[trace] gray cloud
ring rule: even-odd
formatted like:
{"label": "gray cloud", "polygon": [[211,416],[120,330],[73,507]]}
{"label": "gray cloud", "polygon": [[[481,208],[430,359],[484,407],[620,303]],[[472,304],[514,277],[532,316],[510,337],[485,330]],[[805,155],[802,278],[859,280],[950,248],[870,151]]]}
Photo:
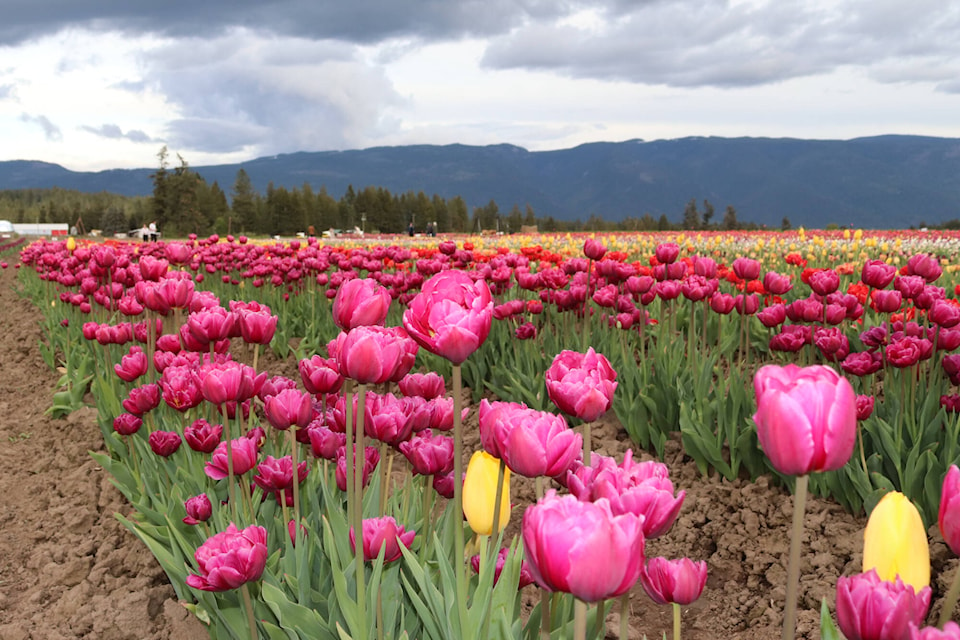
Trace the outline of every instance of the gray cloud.
{"label": "gray cloud", "polygon": [[232,27],[243,27],[287,35],[318,39],[334,39],[368,43],[394,37],[416,36],[449,38],[469,34],[481,35],[504,32],[528,19],[542,19],[564,15],[574,3],[568,0],[361,0],[210,0],[203,2],[192,0],[169,0],[163,3],[146,4],[124,0],[45,0],[5,0],[0,43],[12,44],[56,32],[67,26],[141,33],[149,32],[174,37],[215,36]]}
{"label": "gray cloud", "polygon": [[582,28],[558,21],[530,22],[492,40],[482,61],[485,66],[496,69],[523,68],[553,71],[563,75],[685,87],[709,85],[723,87],[753,86],[826,72],[849,66],[859,67],[883,82],[884,65],[910,63],[916,67],[940,66],[939,81],[956,77],[960,55],[960,3],[929,0],[911,2],[855,0],[818,7],[810,3],[788,2],[731,5],[724,0],[676,0],[613,6],[603,14],[603,26]]}
{"label": "gray cloud", "polygon": [[172,146],[215,153],[239,151],[260,154],[272,154],[293,148],[306,150],[354,147],[375,135],[385,125],[385,109],[401,100],[381,70],[362,61],[353,47],[327,41],[317,42],[300,39],[274,40],[248,33],[213,39],[183,41],[142,56],[144,88],[162,94],[180,116],[169,121],[164,137]]}
{"label": "gray cloud", "polygon": [[86,125],[81,126],[81,129],[102,137],[112,139],[125,139],[136,143],[161,142],[161,141],[151,137],[141,130],[136,129],[132,129],[124,133],[118,125],[114,124],[104,124],[99,127],[94,127]]}
{"label": "gray cloud", "polygon": [[16,88],[14,84],[4,84],[0,86],[0,100],[11,99],[16,99]]}
{"label": "gray cloud", "polygon": [[24,122],[37,124],[43,129],[45,137],[49,141],[53,141],[58,142],[62,140],[62,133],[59,127],[55,125],[44,115],[32,115],[25,113],[21,113],[20,120]]}

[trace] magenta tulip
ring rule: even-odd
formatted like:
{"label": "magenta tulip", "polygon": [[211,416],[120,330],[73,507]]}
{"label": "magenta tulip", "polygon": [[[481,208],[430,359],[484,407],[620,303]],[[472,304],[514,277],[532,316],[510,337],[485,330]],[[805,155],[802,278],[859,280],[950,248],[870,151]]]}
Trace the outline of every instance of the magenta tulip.
{"label": "magenta tulip", "polygon": [[205,494],[201,494],[190,498],[185,503],[185,510],[187,515],[183,518],[183,522],[188,525],[196,525],[209,519],[212,514],[212,505],[209,497]]}
{"label": "magenta tulip", "polygon": [[359,326],[384,325],[391,301],[391,297],[389,291],[371,278],[360,279],[354,278],[341,284],[334,299],[332,312],[334,321],[341,330],[348,331]]}
{"label": "magenta tulip", "polygon": [[479,412],[481,441],[486,451],[495,457],[502,458],[507,467],[513,472],[526,477],[548,476],[555,477],[563,475],[580,456],[583,445],[581,435],[570,429],[562,416],[530,409],[522,404],[496,402],[492,403],[482,400]]}
{"label": "magenta tulip", "polygon": [[960,625],[952,621],[948,621],[944,626],[942,630],[932,626],[918,629],[916,624],[910,623],[910,640],[960,640]]}
{"label": "magenta tulip", "polygon": [[908,274],[921,277],[928,283],[932,282],[938,279],[942,273],[942,269],[936,257],[928,254],[916,254],[908,259],[906,267]]}
{"label": "magenta tulip", "polygon": [[[569,495],[560,497],[552,489],[538,503],[527,508],[523,518],[522,535],[526,557],[535,580],[540,586],[551,591],[569,593],[586,602],[596,602],[626,593],[637,581],[643,568],[645,542],[641,526],[641,519],[633,515],[614,516],[607,501],[603,499],[593,502],[582,502]],[[603,567],[604,571],[596,571],[597,567]]]}
{"label": "magenta tulip", "polygon": [[158,430],[150,433],[148,440],[149,445],[154,453],[162,457],[169,457],[178,450],[182,442],[181,436],[175,432],[171,432]]}
{"label": "magenta tulip", "polygon": [[782,296],[791,290],[793,285],[790,277],[773,271],[769,271],[764,275],[763,282],[764,289],[768,294]]}
{"label": "magenta tulip", "polygon": [[199,575],[190,574],[186,578],[186,584],[193,588],[208,591],[224,591],[238,588],[248,582],[259,580],[265,567],[268,553],[265,528],[253,525],[240,531],[232,522],[225,531],[211,536],[197,550],[194,556],[199,568]]}
{"label": "magenta tulip", "polygon": [[408,440],[400,443],[397,447],[410,463],[414,474],[425,475],[443,475],[453,470],[453,439],[443,435],[434,435],[430,429],[426,429]]}
{"label": "magenta tulip", "polygon": [[119,434],[123,436],[133,435],[142,427],[142,419],[138,416],[131,413],[121,413],[113,420],[113,429]]}
{"label": "magenta tulip", "polygon": [[147,412],[157,407],[161,399],[161,390],[158,384],[149,384],[134,388],[129,393],[127,398],[123,400],[121,404],[126,411],[137,416],[141,416]]}
{"label": "magenta tulip", "polygon": [[336,393],[341,388],[343,380],[337,362],[335,358],[325,359],[318,355],[314,355],[310,359],[299,360],[298,367],[304,386],[309,393],[320,394]]}
{"label": "magenta tulip", "polygon": [[592,260],[601,260],[606,253],[606,249],[600,241],[592,238],[589,238],[585,240],[583,247],[583,252],[586,257]]}
{"label": "magenta tulip", "polygon": [[[241,437],[230,441],[233,465],[233,472],[235,476],[242,475],[256,466],[258,453],[258,442],[248,437]],[[204,470],[207,476],[215,480],[219,480],[228,477],[227,442],[221,442],[214,451],[211,460],[206,463]]]}
{"label": "magenta tulip", "polygon": [[705,586],[707,578],[707,565],[704,561],[696,562],[688,558],[672,560],[661,557],[649,558],[640,576],[640,580],[644,590],[651,599],[659,605],[674,603],[682,605],[690,604],[699,598]]}
{"label": "magenta tulip", "polygon": [[555,357],[552,364],[545,374],[546,387],[549,397],[560,410],[567,414],[588,422],[596,420],[611,407],[614,392],[617,388],[616,373],[603,355],[596,353],[591,346],[585,354],[568,350],[563,351]]}
{"label": "magenta tulip", "polygon": [[207,420],[200,418],[184,428],[184,439],[192,450],[204,453],[212,453],[220,443],[222,435],[223,426],[218,424],[212,426]]}
{"label": "magenta tulip", "polygon": [[[364,560],[368,562],[376,561],[382,549],[384,556],[384,563],[392,562],[400,558],[402,554],[400,546],[409,548],[415,537],[415,531],[405,531],[404,527],[397,524],[394,518],[389,516],[364,519],[362,523],[362,540]],[[355,530],[351,527],[349,534],[351,549],[356,550]]]}
{"label": "magenta tulip", "polygon": [[[277,458],[268,455],[257,467],[257,472],[253,478],[254,483],[266,492],[276,492],[286,490],[292,490],[294,481],[292,456]],[[297,484],[302,483],[308,475],[307,463],[303,461],[297,464]]]}
{"label": "magenta tulip", "polygon": [[900,307],[902,303],[902,295],[900,291],[894,290],[878,290],[872,291],[871,296],[872,305],[875,310],[879,312],[890,313],[897,311]]}
{"label": "magenta tulip", "polygon": [[420,293],[414,298],[403,315],[403,325],[414,340],[427,350],[445,358],[455,365],[460,365],[485,341],[489,333],[492,321],[493,303],[489,288],[483,279],[475,281],[462,271],[449,270],[440,272],[425,282]]}
{"label": "magenta tulip", "polygon": [[674,243],[660,243],[655,250],[655,256],[657,261],[661,264],[669,264],[676,261],[680,252],[680,247]]}
{"label": "magenta tulip", "polygon": [[759,278],[761,267],[760,261],[744,257],[739,257],[733,260],[732,267],[735,275],[739,278],[745,280],[755,280]]}
{"label": "magenta tulip", "polygon": [[809,278],[809,285],[814,292],[821,296],[825,296],[836,291],[839,287],[839,275],[832,269],[822,269],[812,273]]}
{"label": "magenta tulip", "polygon": [[856,437],[856,407],[855,394],[849,382],[829,367],[817,365],[803,368],[791,364],[784,367],[769,365],[760,368],[753,379],[757,400],[757,411],[753,418],[757,425],[760,444],[776,470],[787,475],[802,475],[815,471],[836,470],[846,464],[852,453]]}
{"label": "magenta tulip", "polygon": [[199,384],[197,374],[193,367],[184,365],[185,366],[169,366],[165,368],[159,383],[162,390],[162,398],[168,406],[180,412],[184,412],[199,405],[203,398],[202,390]]}
{"label": "magenta tulip", "polygon": [[938,523],[943,539],[955,555],[960,555],[960,469],[955,465],[951,465],[943,481],[938,517]]}
{"label": "magenta tulip", "polygon": [[887,264],[880,260],[867,260],[864,264],[861,271],[861,281],[869,287],[876,289],[884,289],[893,281],[897,274],[897,270],[895,266]]}
{"label": "magenta tulip", "polygon": [[[364,456],[362,472],[362,480],[361,484],[365,487],[369,481],[370,475],[377,466],[380,460],[378,448],[369,446],[364,448]],[[346,491],[346,447],[341,447],[337,452],[336,460],[335,479],[338,488],[342,491]],[[354,464],[360,463],[354,455]]]}
{"label": "magenta tulip", "polygon": [[851,576],[840,576],[837,580],[836,613],[839,627],[848,640],[910,640],[909,627],[911,623],[916,626],[921,624],[926,616],[932,593],[930,587],[925,587],[916,594],[912,586],[904,584],[898,575],[894,582],[882,581],[874,568],[868,572]]}
{"label": "magenta tulip", "polygon": [[399,380],[398,384],[401,392],[405,396],[414,396],[423,398],[429,400],[445,395],[445,386],[443,377],[438,374],[433,372],[427,373],[412,373]]}
{"label": "magenta tulip", "polygon": [[120,378],[126,382],[133,382],[134,380],[147,373],[149,364],[146,355],[140,346],[132,346],[127,354],[122,356],[120,364],[114,365],[115,372]]}
{"label": "magenta tulip", "polygon": [[264,407],[264,412],[267,419],[274,428],[281,430],[285,430],[293,426],[304,428],[313,420],[313,400],[311,394],[290,388],[279,391],[276,395],[267,397]]}
{"label": "magenta tulip", "polygon": [[237,315],[241,336],[246,344],[258,344],[265,345],[270,343],[275,333],[278,321],[278,316],[272,315],[268,308],[257,311],[245,308],[238,310]]}
{"label": "magenta tulip", "polygon": [[874,396],[868,395],[857,395],[856,400],[856,406],[857,420],[862,421],[868,419],[873,413],[875,402]]}
{"label": "magenta tulip", "polygon": [[335,460],[339,449],[346,446],[346,434],[341,432],[336,432],[323,425],[317,420],[310,424],[305,431],[311,448],[311,452],[314,457],[329,460]]}
{"label": "magenta tulip", "polygon": [[341,374],[362,384],[380,384],[398,380],[408,373],[413,364],[413,359],[408,357],[411,349],[415,352],[416,344],[411,341],[406,331],[400,327],[361,326],[341,334],[337,341],[337,360]]}

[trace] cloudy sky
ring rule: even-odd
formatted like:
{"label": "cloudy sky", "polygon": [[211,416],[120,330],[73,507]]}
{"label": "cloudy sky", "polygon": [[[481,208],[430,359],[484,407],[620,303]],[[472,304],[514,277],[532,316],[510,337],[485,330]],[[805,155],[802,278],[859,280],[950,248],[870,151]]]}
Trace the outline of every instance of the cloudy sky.
{"label": "cloudy sky", "polygon": [[154,166],[163,144],[193,165],[233,162],[280,153],[412,144],[515,144],[533,150],[566,148],[585,142],[708,136],[759,136],[842,139],[888,133],[960,137],[960,0],[230,0],[167,0],[159,4],[118,0],[3,0],[0,24],[0,160],[32,159],[56,162],[75,170]]}

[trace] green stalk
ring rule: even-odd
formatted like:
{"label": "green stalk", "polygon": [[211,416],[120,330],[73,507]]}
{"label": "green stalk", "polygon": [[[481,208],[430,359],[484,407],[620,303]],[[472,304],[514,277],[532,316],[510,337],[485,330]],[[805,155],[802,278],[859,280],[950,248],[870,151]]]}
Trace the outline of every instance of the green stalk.
{"label": "green stalk", "polygon": [[960,595],[960,566],[958,566],[949,590],[944,600],[938,624],[941,629],[949,620]]}
{"label": "green stalk", "polygon": [[681,640],[681,606],[677,603],[672,603],[673,615],[673,640]]}
{"label": "green stalk", "polygon": [[452,368],[454,409],[454,516],[455,523],[454,528],[455,543],[454,548],[454,562],[457,602],[461,633],[465,633],[468,624],[467,607],[467,588],[464,561],[464,542],[462,518],[463,512],[462,480],[463,474],[463,464],[462,457],[463,453],[461,408],[462,402],[461,394],[462,386],[462,378],[461,365],[455,363]]}
{"label": "green stalk", "polygon": [[297,523],[296,531],[295,535],[298,535],[299,529],[299,480],[297,466],[298,462],[296,432],[297,426],[293,425],[290,429],[290,434],[292,465],[293,495],[293,518]]}
{"label": "green stalk", "polygon": [[248,584],[244,583],[241,587],[241,591],[247,616],[247,621],[251,640],[256,640],[259,636],[251,598],[249,591]]}
{"label": "green stalk", "polygon": [[[366,609],[365,594],[365,578],[362,523],[363,519],[363,487],[362,478],[365,465],[364,434],[365,394],[365,384],[359,384],[357,392],[358,396],[356,446],[356,455],[360,459],[355,461],[354,468],[355,477],[354,482],[355,500],[354,519],[353,523],[355,534],[355,553],[357,572],[356,588],[359,619],[365,620]],[[364,624],[361,628],[360,640],[366,640],[366,628]]]}
{"label": "green stalk", "polygon": [[232,445],[230,436],[229,421],[225,402],[221,407],[223,419],[225,436],[227,460],[228,472],[228,501],[231,507],[234,523],[238,523],[238,512],[235,499],[234,476],[234,468],[232,454]]}
{"label": "green stalk", "polygon": [[620,640],[629,640],[629,622],[630,612],[629,591],[621,595],[620,600],[620,623],[619,636]]}
{"label": "green stalk", "polygon": [[574,627],[573,640],[586,640],[587,612],[587,603],[575,598],[574,603]]}
{"label": "green stalk", "polygon": [[808,475],[797,476],[794,498],[794,508],[788,569],[786,600],[786,606],[782,634],[782,640],[795,640],[795,635],[797,601],[799,582],[800,547],[803,528],[804,512],[808,480]]}
{"label": "green stalk", "polygon": [[354,513],[353,468],[355,456],[353,415],[352,388],[352,380],[345,380],[343,387],[345,399],[346,423],[346,461],[345,478],[347,502],[347,520],[348,526],[352,526],[354,519]]}
{"label": "green stalk", "polygon": [[540,588],[541,606],[541,619],[540,640],[550,640],[551,630],[551,600],[550,593],[546,589]]}

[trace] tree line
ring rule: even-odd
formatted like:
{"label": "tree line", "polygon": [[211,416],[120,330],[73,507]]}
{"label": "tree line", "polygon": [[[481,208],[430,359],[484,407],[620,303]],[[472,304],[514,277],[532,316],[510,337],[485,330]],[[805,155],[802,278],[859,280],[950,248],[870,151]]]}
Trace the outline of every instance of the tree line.
{"label": "tree line", "polygon": [[178,154],[179,165],[172,167],[166,146],[158,154],[159,166],[152,176],[153,196],[129,197],[103,192],[94,194],[56,188],[0,191],[0,218],[18,222],[65,222],[73,226],[81,221],[81,230],[100,229],[105,236],[127,232],[154,221],[166,237],[182,237],[194,232],[201,237],[213,233],[258,236],[289,236],[302,233],[319,235],[328,229],[351,230],[358,228],[367,233],[406,233],[411,225],[419,234],[431,227],[438,233],[495,231],[515,234],[527,226],[546,232],[603,231],[732,230],[760,228],[756,224],[739,220],[734,206],[727,206],[720,221],[714,221],[714,207],[704,199],[702,212],[695,199],[691,199],[677,222],[671,221],[666,214],[634,216],[613,222],[593,213],[585,220],[566,221],[536,214],[532,207],[515,205],[504,213],[493,199],[470,210],[462,197],[445,198],[420,192],[392,193],[384,187],[369,186],[357,191],[351,184],[338,200],[323,187],[315,191],[309,183],[290,189],[269,183],[265,193],[257,192],[244,168],[239,169],[228,196],[216,181],[209,183]]}

